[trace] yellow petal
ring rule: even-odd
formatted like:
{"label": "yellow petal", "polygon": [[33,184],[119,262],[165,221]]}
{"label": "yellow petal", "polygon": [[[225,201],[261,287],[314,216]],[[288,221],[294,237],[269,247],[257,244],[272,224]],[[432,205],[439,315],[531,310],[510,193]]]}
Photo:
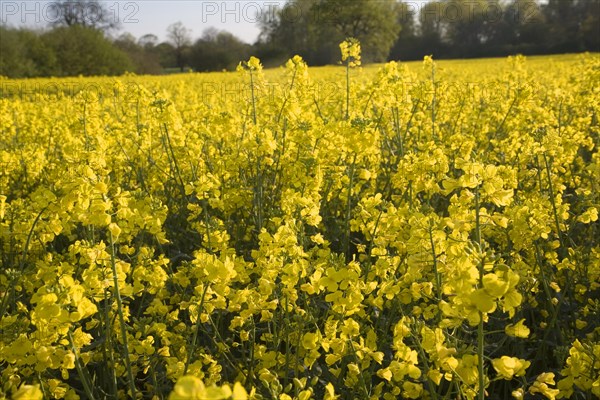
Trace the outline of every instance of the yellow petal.
{"label": "yellow petal", "polygon": [[488,313],[493,312],[496,308],[496,304],[493,297],[492,297],[483,289],[476,289],[470,296],[470,300],[475,306],[478,310],[484,313]]}

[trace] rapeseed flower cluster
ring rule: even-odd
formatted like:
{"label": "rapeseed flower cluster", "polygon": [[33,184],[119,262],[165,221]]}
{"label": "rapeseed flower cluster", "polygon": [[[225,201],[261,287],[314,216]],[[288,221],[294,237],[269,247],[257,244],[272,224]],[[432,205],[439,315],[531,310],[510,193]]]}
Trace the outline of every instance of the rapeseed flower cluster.
{"label": "rapeseed flower cluster", "polygon": [[62,79],[15,81],[0,78],[0,85],[35,85],[0,100],[0,399],[133,398],[168,399],[378,399],[539,397],[551,399],[600,396],[600,307],[599,156],[600,62],[596,54],[535,60],[512,56],[501,67],[484,60],[463,64],[425,59],[423,65],[392,63],[355,72],[360,65],[360,44],[351,38],[340,45],[343,67],[311,68],[297,55],[278,70],[265,70],[257,57],[240,64],[237,73],[176,75],[167,77],[77,78],[78,91],[61,91]]}

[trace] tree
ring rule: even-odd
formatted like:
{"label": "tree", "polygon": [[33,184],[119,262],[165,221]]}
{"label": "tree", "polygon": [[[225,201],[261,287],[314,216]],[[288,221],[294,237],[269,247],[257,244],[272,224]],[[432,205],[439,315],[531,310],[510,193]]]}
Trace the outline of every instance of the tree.
{"label": "tree", "polygon": [[53,25],[58,26],[80,26],[100,30],[107,32],[119,28],[119,22],[116,14],[107,7],[106,4],[95,0],[61,0],[50,3],[51,11],[50,15],[54,18]]}
{"label": "tree", "polygon": [[421,9],[419,15],[419,36],[420,38],[422,55],[432,55],[439,58],[445,53],[444,37],[442,23],[442,11],[443,1],[433,1],[425,4]]}
{"label": "tree", "polygon": [[497,0],[451,0],[442,3],[440,11],[442,27],[446,40],[452,44],[454,56],[459,57],[471,57],[483,55],[483,46],[491,35],[490,28],[495,22],[495,18],[501,18],[502,10]]}
{"label": "tree", "polygon": [[126,54],[115,46],[98,30],[78,25],[56,28],[43,35],[42,39],[44,43],[56,56],[57,63],[56,74],[60,76],[95,75],[120,75],[127,71],[133,71],[134,67]]}
{"label": "tree", "polygon": [[163,68],[176,68],[177,64],[174,47],[170,43],[166,42],[161,42],[154,49],[159,58],[160,63]]}
{"label": "tree", "polygon": [[320,33],[313,13],[319,0],[291,0],[282,7],[276,9],[274,13],[263,13],[260,23],[259,47],[262,51],[266,51],[282,61],[294,55],[299,54],[310,64],[316,65],[330,63],[332,58],[319,59],[318,55],[321,49],[328,44],[321,42]]}
{"label": "tree", "polygon": [[600,32],[600,1],[596,0],[548,0],[547,4],[542,6],[543,14],[546,20],[548,29],[546,34],[545,41],[552,52],[577,52],[587,50],[594,50],[598,51]]}
{"label": "tree", "polygon": [[547,52],[545,40],[547,33],[547,28],[543,14],[542,14],[540,5],[530,0],[514,0],[506,4],[503,10],[502,18],[494,25],[494,29],[490,38],[486,44],[491,48],[491,55],[501,55],[521,53],[526,54],[544,53]]}
{"label": "tree", "polygon": [[600,52],[600,0],[591,0],[587,2],[581,1],[579,2],[581,9],[580,13],[581,17],[579,29],[579,38],[584,49],[595,52]]}
{"label": "tree", "polygon": [[201,38],[197,40],[191,50],[190,61],[191,66],[197,71],[219,71],[224,69],[233,70],[238,65],[240,61],[248,58],[250,54],[250,50],[251,46],[243,42],[231,33],[224,31],[219,31],[214,28],[208,28],[203,34]]}
{"label": "tree", "polygon": [[[365,62],[381,62],[386,61],[390,50],[397,38],[401,28],[398,22],[401,9],[398,3],[394,0],[380,0],[376,1],[368,0],[324,0],[316,5],[317,20],[325,31],[321,36],[322,41],[326,39],[339,42],[348,37],[353,37],[361,41],[362,57]],[[329,34],[329,28],[333,28],[335,35],[330,38],[324,34]]]}
{"label": "tree", "polygon": [[333,63],[340,59],[338,44],[347,37],[354,37],[362,41],[363,61],[385,61],[400,29],[398,22],[399,6],[395,0],[349,0],[345,1],[335,0],[292,0],[275,12],[274,18],[269,14],[261,23],[261,32],[260,41],[263,46],[274,46],[286,52],[288,57],[297,54],[302,55],[309,64],[322,64]]}
{"label": "tree", "polygon": [[186,64],[187,58],[187,52],[191,43],[191,39],[190,32],[180,21],[176,23],[172,24],[167,28],[167,36],[174,49],[177,67],[178,67],[182,73]]}
{"label": "tree", "polygon": [[398,15],[398,25],[402,28],[396,41],[392,47],[387,60],[412,60],[420,58],[419,55],[421,45],[418,34],[416,23],[416,19],[418,18],[417,9],[414,5],[414,3],[408,3],[400,2],[398,6],[399,10]]}
{"label": "tree", "polygon": [[124,33],[117,38],[114,42],[114,45],[128,55],[129,58],[133,64],[135,73],[140,74],[158,74],[162,72],[162,68],[159,62],[158,56],[152,47],[142,47],[131,33]]}
{"label": "tree", "polygon": [[54,75],[56,69],[56,55],[49,48],[45,46],[38,32],[25,29],[17,29],[0,26],[0,76],[6,76],[10,78],[17,78]]}
{"label": "tree", "polygon": [[138,44],[142,47],[147,50],[151,50],[155,48],[157,46],[158,42],[158,38],[156,35],[152,34],[145,34],[138,39]]}

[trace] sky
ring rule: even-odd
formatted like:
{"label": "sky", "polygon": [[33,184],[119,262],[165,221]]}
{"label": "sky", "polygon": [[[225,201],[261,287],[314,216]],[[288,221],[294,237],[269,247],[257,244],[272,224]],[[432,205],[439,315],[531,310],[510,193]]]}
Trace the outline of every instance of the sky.
{"label": "sky", "polygon": [[[155,34],[161,41],[166,40],[166,32],[169,25],[180,21],[190,32],[193,39],[199,38],[205,29],[210,27],[231,32],[245,42],[252,43],[257,39],[260,32],[257,22],[259,16],[271,16],[275,7],[285,7],[286,0],[228,0],[222,1],[192,0],[101,0],[110,18],[120,23],[120,29],[116,35],[127,31],[138,38],[146,34]],[[54,5],[56,1],[45,1],[0,0],[0,23],[15,27],[44,27],[57,17]],[[96,9],[90,8],[83,11],[94,19]],[[425,0],[404,0],[419,7]],[[290,18],[294,18],[296,10],[288,7]]]}

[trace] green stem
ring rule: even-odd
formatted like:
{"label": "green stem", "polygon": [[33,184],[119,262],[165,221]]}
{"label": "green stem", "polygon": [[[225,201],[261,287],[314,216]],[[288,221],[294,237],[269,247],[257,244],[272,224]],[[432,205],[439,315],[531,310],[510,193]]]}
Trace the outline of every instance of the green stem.
{"label": "green stem", "polygon": [[549,163],[547,157],[545,153],[543,153],[544,162],[547,175],[548,179],[548,183],[549,187],[548,186],[550,201],[552,206],[553,214],[556,226],[558,239],[562,250],[565,248],[562,237],[562,232],[561,232],[557,209],[555,199],[553,187],[551,175],[551,171]]}
{"label": "green stem", "polygon": [[[398,143],[400,155],[400,159],[404,157],[404,147],[403,136],[400,130],[400,119],[398,107],[394,107],[392,110],[392,114],[395,133],[396,135],[396,139]],[[414,110],[413,108],[413,112],[414,114]]]}
{"label": "green stem", "polygon": [[43,384],[41,373],[38,372],[37,376],[40,383],[40,389],[42,392],[42,400],[44,400],[48,399],[48,394],[47,396],[46,391]]}
{"label": "green stem", "polygon": [[120,329],[123,342],[125,363],[127,371],[130,389],[132,398],[136,399],[136,392],[134,379],[132,371],[128,348],[128,344],[124,318],[122,301],[119,288],[115,254],[114,239],[111,232],[109,231],[111,250],[111,264],[113,276],[113,280],[116,300],[117,300],[117,306],[120,325]]}
{"label": "green stem", "polygon": [[437,139],[436,136],[435,128],[436,112],[436,98],[437,92],[436,94],[435,73],[435,64],[432,63],[432,84],[433,94],[431,106],[431,110],[432,130],[432,137],[434,141]]}
{"label": "green stem", "polygon": [[[249,376],[247,372],[232,361],[232,359],[226,353],[232,354],[229,349],[229,345],[223,339],[220,333],[218,328],[209,314],[208,319],[215,333],[215,337],[209,336],[214,346],[217,348],[221,347],[216,339],[218,339],[223,349],[220,354],[231,366],[231,367],[235,369],[243,376],[245,380],[249,380]],[[251,382],[252,380],[248,381]]]}
{"label": "green stem", "polygon": [[252,70],[250,70],[250,77],[251,95],[253,111],[253,122],[255,126],[257,123],[256,103],[255,98],[254,84],[254,80],[252,72]]}
{"label": "green stem", "polygon": [[93,394],[92,387],[83,369],[81,361],[78,355],[77,349],[76,349],[71,331],[69,329],[68,336],[75,359],[75,365],[83,386],[87,397],[90,400],[96,400]]}
{"label": "green stem", "polygon": [[210,231],[209,218],[207,201],[208,200],[204,199],[202,200],[202,204],[204,211],[204,220],[206,227],[207,243],[208,251],[212,253],[211,236]]}
{"label": "green stem", "polygon": [[435,245],[432,232],[432,228],[430,225],[429,231],[429,235],[432,254],[433,260],[433,267],[435,278],[436,289],[436,293],[438,301],[442,300],[441,299],[441,285],[442,287],[441,276],[438,270],[437,259]]}
{"label": "green stem", "polygon": [[485,384],[483,367],[484,349],[484,333],[483,318],[483,314],[480,310],[479,314],[480,320],[478,326],[477,334],[478,342],[478,373],[479,379],[478,386],[479,384],[478,399],[481,400],[485,400]]}
{"label": "green stem", "polygon": [[201,300],[198,309],[196,325],[196,328],[193,335],[192,340],[186,361],[183,374],[186,375],[196,347],[197,339],[201,326],[201,317],[202,311],[204,306],[205,298],[209,285],[205,285],[201,298]]}
{"label": "green stem", "polygon": [[354,177],[354,172],[356,160],[356,154],[355,154],[350,168],[349,177],[349,181],[347,195],[347,202],[345,222],[345,246],[346,260],[349,261],[350,254],[350,219],[351,215],[352,195],[352,189]]}
{"label": "green stem", "polygon": [[[284,321],[285,321],[284,325],[286,341],[285,367],[285,371],[289,371],[291,349],[290,348],[290,339],[289,341],[290,335],[288,328],[292,325],[289,319],[289,310],[288,297],[284,293]],[[290,374],[286,373],[284,379],[284,387],[287,386],[289,379],[289,375]]]}
{"label": "green stem", "polygon": [[85,150],[87,151],[91,150],[89,148],[89,137],[87,131],[87,102],[84,102],[83,107],[83,117],[82,121],[83,123],[83,129],[85,140]]}
{"label": "green stem", "polygon": [[346,64],[346,117],[344,118],[348,119],[349,117],[349,113],[350,93],[350,79],[349,72],[350,68],[349,63],[348,61]]}
{"label": "green stem", "polygon": [[291,91],[293,90],[294,84],[296,78],[297,72],[298,67],[296,66],[294,70],[294,72],[292,76],[290,86],[288,90],[289,92],[290,93],[286,94],[284,100],[277,117],[276,121],[279,123],[286,105],[291,95]]}
{"label": "green stem", "polygon": [[172,167],[173,171],[176,175],[179,180],[180,187],[182,195],[182,199],[186,197],[185,190],[185,185],[182,176],[171,142],[169,133],[168,128],[165,122],[163,125],[164,130],[165,144],[167,152],[167,156],[170,162],[171,157],[172,159],[173,165]]}
{"label": "green stem", "polygon": [[[414,334],[414,339],[424,364],[425,370],[429,372],[431,369],[430,365],[428,361],[428,356],[427,356],[420,340],[419,339],[418,332]],[[433,381],[427,375],[426,382],[431,398],[436,399],[438,398],[438,394],[435,389]]]}
{"label": "green stem", "polygon": [[[21,258],[19,262],[19,273],[12,278],[10,285],[10,290],[6,290],[4,294],[0,308],[0,323],[1,323],[6,310],[7,309],[10,298],[15,296],[15,282],[18,277],[22,276],[24,270],[25,260],[27,256],[34,230],[37,224],[40,220],[42,215],[48,207],[47,205],[45,208],[40,211],[36,217],[28,234]],[[11,294],[9,297],[9,293]]]}
{"label": "green stem", "polygon": [[[485,400],[484,359],[484,348],[485,344],[484,339],[484,316],[483,312],[479,311],[479,320],[477,332],[477,343],[478,365],[478,400]],[[475,214],[476,224],[475,239],[481,252],[481,227],[480,223],[479,196],[479,187],[475,187]],[[484,262],[483,257],[479,264],[479,286],[483,288]]]}
{"label": "green stem", "polygon": [[354,360],[359,370],[359,374],[362,386],[365,395],[365,399],[370,397],[370,391],[367,387],[366,381],[361,367],[360,364],[360,360],[359,360],[351,338],[350,339],[349,337],[348,342],[352,351],[353,357],[354,355]]}
{"label": "green stem", "polygon": [[107,287],[104,291],[104,331],[106,340],[103,345],[103,356],[105,363],[110,367],[106,369],[109,376],[113,398],[118,398],[118,388],[113,349],[111,330],[111,319],[109,311],[110,309],[110,304],[108,300],[109,289]]}

